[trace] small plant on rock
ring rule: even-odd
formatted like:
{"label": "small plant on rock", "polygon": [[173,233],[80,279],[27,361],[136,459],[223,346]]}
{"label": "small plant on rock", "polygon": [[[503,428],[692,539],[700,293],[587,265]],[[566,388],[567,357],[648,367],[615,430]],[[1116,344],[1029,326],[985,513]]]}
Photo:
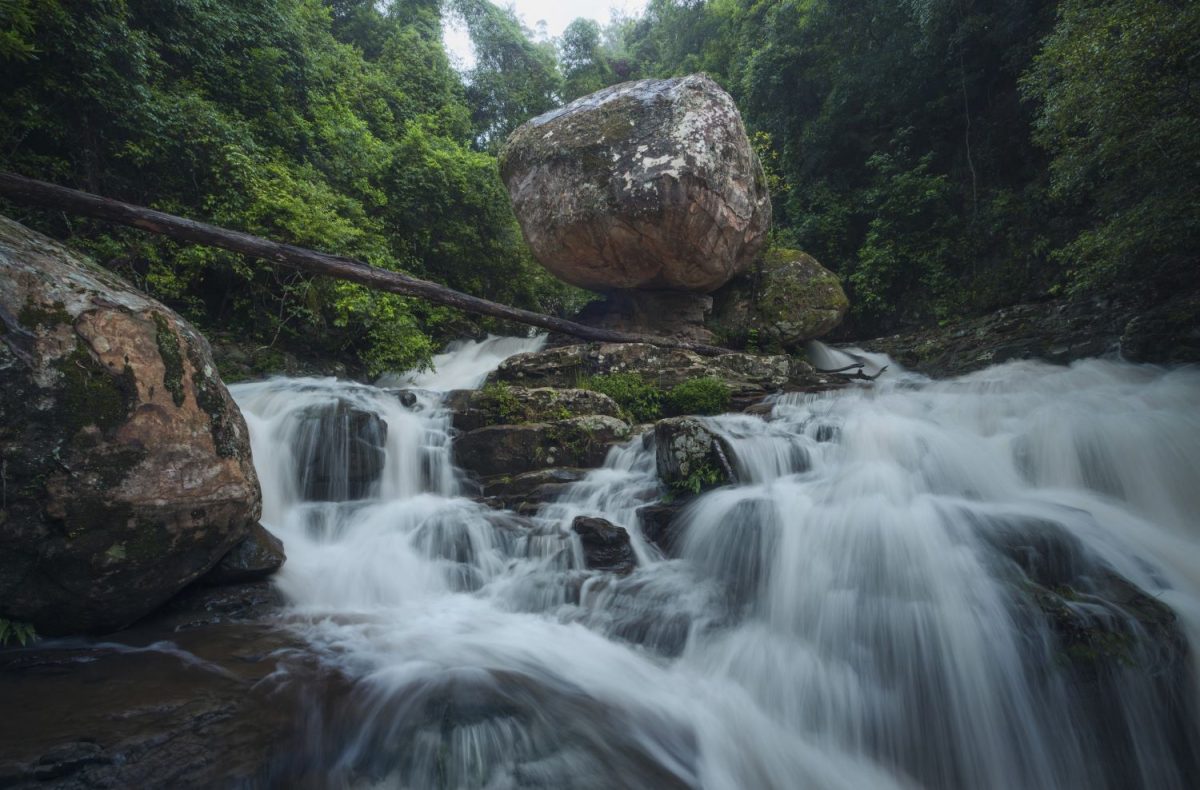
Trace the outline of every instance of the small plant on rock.
{"label": "small plant on rock", "polygon": [[23,646],[37,639],[33,626],[29,623],[0,618],[0,646],[6,646],[10,641],[14,641]]}
{"label": "small plant on rock", "polygon": [[480,393],[486,398],[489,407],[503,423],[508,424],[520,423],[526,420],[527,416],[525,407],[504,382],[496,382],[487,384]]}

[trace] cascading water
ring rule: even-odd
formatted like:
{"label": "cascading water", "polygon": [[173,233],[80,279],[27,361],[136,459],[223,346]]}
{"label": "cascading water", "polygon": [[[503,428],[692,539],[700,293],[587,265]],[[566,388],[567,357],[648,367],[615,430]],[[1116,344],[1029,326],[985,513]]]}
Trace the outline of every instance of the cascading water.
{"label": "cascading water", "polygon": [[[273,380],[231,388],[247,418],[264,493],[264,522],[286,542],[289,560],[278,578],[311,645],[355,682],[350,697],[317,715],[302,757],[279,765],[280,781],[356,787],[1059,788],[1190,788],[1198,784],[1195,668],[1185,645],[1200,636],[1200,374],[1089,360],[1067,368],[1017,362],[937,384],[910,375],[867,389],[777,398],[770,419],[733,414],[707,420],[732,449],[741,485],[709,491],[683,508],[679,557],[667,558],[640,534],[635,510],[660,497],[652,446],[636,438],[529,521],[463,498],[451,459],[449,419],[435,390],[479,382],[505,356],[533,345],[465,344],[442,363],[454,380],[443,384],[436,373],[407,382],[425,388],[404,406],[397,391],[324,380]],[[569,525],[576,515],[596,515],[629,528],[640,567],[625,578],[586,571]]]}

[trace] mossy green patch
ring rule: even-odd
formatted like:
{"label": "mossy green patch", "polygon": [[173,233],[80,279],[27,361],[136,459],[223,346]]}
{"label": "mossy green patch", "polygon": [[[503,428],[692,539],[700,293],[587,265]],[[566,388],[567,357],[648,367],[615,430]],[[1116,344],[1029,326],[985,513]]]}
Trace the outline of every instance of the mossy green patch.
{"label": "mossy green patch", "polygon": [[103,433],[123,423],[127,418],[137,394],[133,370],[126,364],[121,374],[115,375],[94,358],[83,342],[77,338],[75,350],[56,361],[53,366],[64,376],[60,405],[63,419],[67,427],[67,436],[73,436],[79,430],[89,425],[96,425]]}
{"label": "mossy green patch", "polygon": [[482,406],[490,415],[494,415],[500,424],[513,424],[527,421],[532,418],[527,409],[504,382],[494,382],[488,384],[481,390]]}
{"label": "mossy green patch", "polygon": [[57,325],[72,325],[74,318],[66,311],[64,303],[57,301],[48,306],[39,304],[31,300],[27,302],[17,316],[18,323],[23,327],[31,329],[41,327],[51,328]]}
{"label": "mossy green patch", "polygon": [[156,327],[156,341],[160,356],[164,365],[164,385],[171,394],[176,407],[182,406],[185,400],[185,393],[183,383],[183,358],[180,347],[180,342],[168,318],[164,314],[156,312],[152,314]]}

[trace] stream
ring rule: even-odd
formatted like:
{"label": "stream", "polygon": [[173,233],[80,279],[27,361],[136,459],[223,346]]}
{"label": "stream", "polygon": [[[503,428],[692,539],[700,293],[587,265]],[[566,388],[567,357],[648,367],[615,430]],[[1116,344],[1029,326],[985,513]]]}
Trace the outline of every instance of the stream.
{"label": "stream", "polygon": [[[769,419],[736,413],[704,419],[732,448],[738,484],[709,491],[683,507],[677,556],[668,557],[640,532],[636,510],[661,498],[652,443],[636,437],[530,518],[484,507],[452,460],[452,431],[442,392],[477,385],[508,355],[541,347],[538,339],[495,338],[460,344],[437,359],[437,370],[373,387],[327,379],[273,379],[230,387],[247,420],[263,495],[263,521],[287,546],[288,562],[274,579],[288,602],[288,619],[323,662],[354,681],[344,700],[311,719],[302,755],[282,760],[277,773],[319,786],[433,788],[1081,788],[1193,788],[1200,782],[1196,665],[1188,646],[1200,641],[1200,373],[1089,359],[1066,367],[1018,361],[952,380],[930,381],[874,356],[868,368],[891,367],[874,385],[818,394],[775,395]],[[639,567],[626,577],[588,571],[570,522],[578,515],[600,516],[629,530]],[[384,438],[366,483],[344,426],[366,414]],[[845,360],[839,351],[819,347],[823,367]],[[342,421],[310,418],[333,407]]]}

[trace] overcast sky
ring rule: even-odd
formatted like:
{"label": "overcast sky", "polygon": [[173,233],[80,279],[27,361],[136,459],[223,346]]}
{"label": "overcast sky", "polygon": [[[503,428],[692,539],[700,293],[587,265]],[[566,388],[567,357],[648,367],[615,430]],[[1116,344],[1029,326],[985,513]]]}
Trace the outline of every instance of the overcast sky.
{"label": "overcast sky", "polygon": [[[621,11],[629,15],[637,15],[643,10],[646,0],[512,0],[511,4],[515,7],[527,27],[536,33],[539,29],[538,22],[545,21],[545,33],[551,37],[558,37],[570,22],[579,17],[588,17],[603,24],[607,23],[613,10]],[[444,32],[445,41],[452,55],[462,60],[461,68],[469,68],[472,61],[469,39],[462,28],[448,26]],[[498,0],[497,5],[506,5],[508,0]]]}

